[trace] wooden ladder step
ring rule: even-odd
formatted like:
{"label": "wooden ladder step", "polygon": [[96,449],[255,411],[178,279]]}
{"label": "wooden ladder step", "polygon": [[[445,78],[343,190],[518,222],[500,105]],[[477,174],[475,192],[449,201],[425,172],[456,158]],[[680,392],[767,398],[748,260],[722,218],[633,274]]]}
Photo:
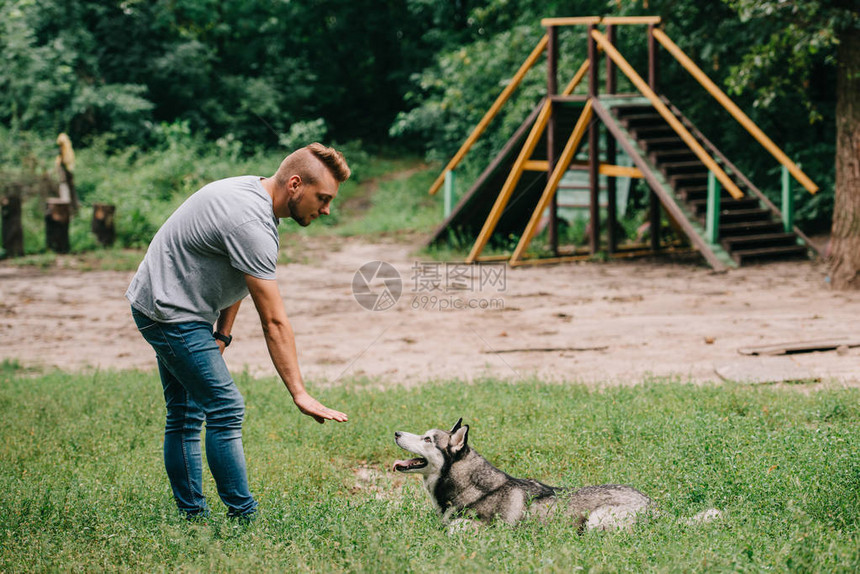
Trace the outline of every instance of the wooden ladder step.
{"label": "wooden ladder step", "polygon": [[783,229],[782,223],[772,220],[765,220],[761,221],[753,221],[730,223],[721,223],[719,226],[719,235],[724,238],[734,236],[738,236],[760,234],[776,233]]}
{"label": "wooden ladder step", "polygon": [[639,140],[659,137],[663,137],[667,134],[675,134],[674,129],[666,123],[661,124],[646,125],[630,128],[629,131],[634,138]]}
{"label": "wooden ladder step", "polygon": [[773,233],[727,237],[722,239],[723,244],[729,251],[741,250],[745,250],[768,247],[789,246],[793,246],[797,245],[797,237],[792,233],[779,232]]}
{"label": "wooden ladder step", "polygon": [[688,149],[686,145],[680,137],[676,136],[672,137],[666,137],[650,138],[646,140],[640,140],[639,144],[647,153],[655,150],[676,149],[674,148]]}
{"label": "wooden ladder step", "polygon": [[690,201],[707,198],[708,185],[696,185],[676,186],[676,193],[687,201]]}
{"label": "wooden ladder step", "polygon": [[731,253],[732,258],[740,265],[756,261],[761,261],[779,259],[785,259],[803,257],[807,257],[807,248],[801,245],[795,245],[793,246],[771,247],[743,250],[736,250]]}
{"label": "wooden ladder step", "polygon": [[[678,185],[675,192],[686,201],[689,202],[704,200],[707,198],[708,189],[706,184]],[[724,201],[735,200],[727,191],[723,189],[720,194],[721,198],[721,202]]]}
{"label": "wooden ladder step", "polygon": [[772,213],[770,210],[762,208],[755,208],[753,209],[740,209],[727,212],[720,214],[720,223],[735,223],[765,220],[769,220]]}
{"label": "wooden ladder step", "polygon": [[684,161],[674,161],[662,163],[659,168],[668,176],[681,173],[700,172],[704,167],[701,161],[694,159],[696,160]]}
{"label": "wooden ladder step", "polygon": [[655,164],[659,165],[670,161],[690,161],[697,160],[697,156],[689,148],[685,147],[683,148],[659,150],[654,151],[649,154],[649,159]]}
{"label": "wooden ladder step", "polygon": [[[730,196],[725,197],[721,197],[720,204],[720,213],[744,209],[751,209],[759,207],[758,199],[751,197],[746,197],[739,199],[735,199]],[[696,215],[704,214],[707,209],[707,197],[688,201],[688,203]]]}
{"label": "wooden ladder step", "polygon": [[613,107],[612,110],[613,114],[620,119],[631,115],[635,115],[652,112],[654,108],[649,104],[638,104],[636,105],[622,105]]}
{"label": "wooden ladder step", "polygon": [[665,120],[658,113],[644,113],[640,114],[635,114],[625,115],[618,120],[628,129],[635,126],[650,125],[657,125],[661,124],[665,125]]}
{"label": "wooden ladder step", "polygon": [[689,186],[706,184],[707,180],[707,171],[702,172],[695,172],[678,174],[667,177],[670,183],[674,188],[690,187]]}

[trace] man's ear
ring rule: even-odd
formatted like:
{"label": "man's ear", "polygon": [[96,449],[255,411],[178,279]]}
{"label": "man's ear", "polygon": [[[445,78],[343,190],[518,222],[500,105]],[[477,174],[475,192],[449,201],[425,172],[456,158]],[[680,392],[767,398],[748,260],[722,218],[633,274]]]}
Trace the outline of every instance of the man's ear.
{"label": "man's ear", "polygon": [[294,193],[302,182],[302,180],[300,176],[296,174],[291,176],[288,181],[287,187],[289,192]]}
{"label": "man's ear", "polygon": [[458,419],[458,420],[453,427],[449,432],[453,434],[454,433],[461,427],[462,419],[463,421],[462,417]]}
{"label": "man's ear", "polygon": [[449,443],[450,451],[455,454],[462,451],[467,445],[469,425],[466,425],[459,428],[452,436]]}

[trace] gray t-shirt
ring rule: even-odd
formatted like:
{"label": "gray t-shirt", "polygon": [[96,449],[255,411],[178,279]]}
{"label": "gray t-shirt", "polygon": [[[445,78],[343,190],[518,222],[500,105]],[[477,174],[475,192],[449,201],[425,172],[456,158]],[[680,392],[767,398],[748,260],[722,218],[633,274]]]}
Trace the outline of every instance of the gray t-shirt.
{"label": "gray t-shirt", "polygon": [[248,294],[244,273],[262,279],[274,279],[279,248],[278,219],[274,216],[272,200],[262,185],[259,176],[242,176],[211,182],[189,197],[168,219],[155,236],[126,293],[126,297],[135,308],[155,321],[170,323],[197,321],[215,322],[220,312]]}

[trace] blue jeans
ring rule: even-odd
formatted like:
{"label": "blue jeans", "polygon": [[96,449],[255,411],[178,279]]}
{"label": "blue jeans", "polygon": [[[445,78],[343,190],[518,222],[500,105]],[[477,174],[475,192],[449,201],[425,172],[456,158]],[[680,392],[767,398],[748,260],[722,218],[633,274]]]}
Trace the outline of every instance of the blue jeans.
{"label": "blue jeans", "polygon": [[156,322],[132,307],[132,314],[139,331],[155,351],[167,409],[164,443],[164,462],[177,506],[188,516],[208,513],[208,509],[202,489],[202,468],[201,433],[204,419],[206,423],[205,444],[208,465],[216,483],[218,494],[227,507],[229,516],[248,517],[256,512],[257,504],[249,490],[241,430],[244,414],[244,400],[228,371],[213,333],[213,325],[203,321],[172,324]]}

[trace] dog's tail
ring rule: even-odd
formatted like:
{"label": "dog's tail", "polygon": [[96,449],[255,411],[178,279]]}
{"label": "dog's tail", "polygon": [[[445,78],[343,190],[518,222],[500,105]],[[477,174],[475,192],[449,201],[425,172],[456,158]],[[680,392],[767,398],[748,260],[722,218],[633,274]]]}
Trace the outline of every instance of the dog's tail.
{"label": "dog's tail", "polygon": [[723,514],[721,511],[715,508],[710,508],[699,513],[689,518],[682,520],[683,523],[687,525],[693,525],[709,523],[722,518]]}

